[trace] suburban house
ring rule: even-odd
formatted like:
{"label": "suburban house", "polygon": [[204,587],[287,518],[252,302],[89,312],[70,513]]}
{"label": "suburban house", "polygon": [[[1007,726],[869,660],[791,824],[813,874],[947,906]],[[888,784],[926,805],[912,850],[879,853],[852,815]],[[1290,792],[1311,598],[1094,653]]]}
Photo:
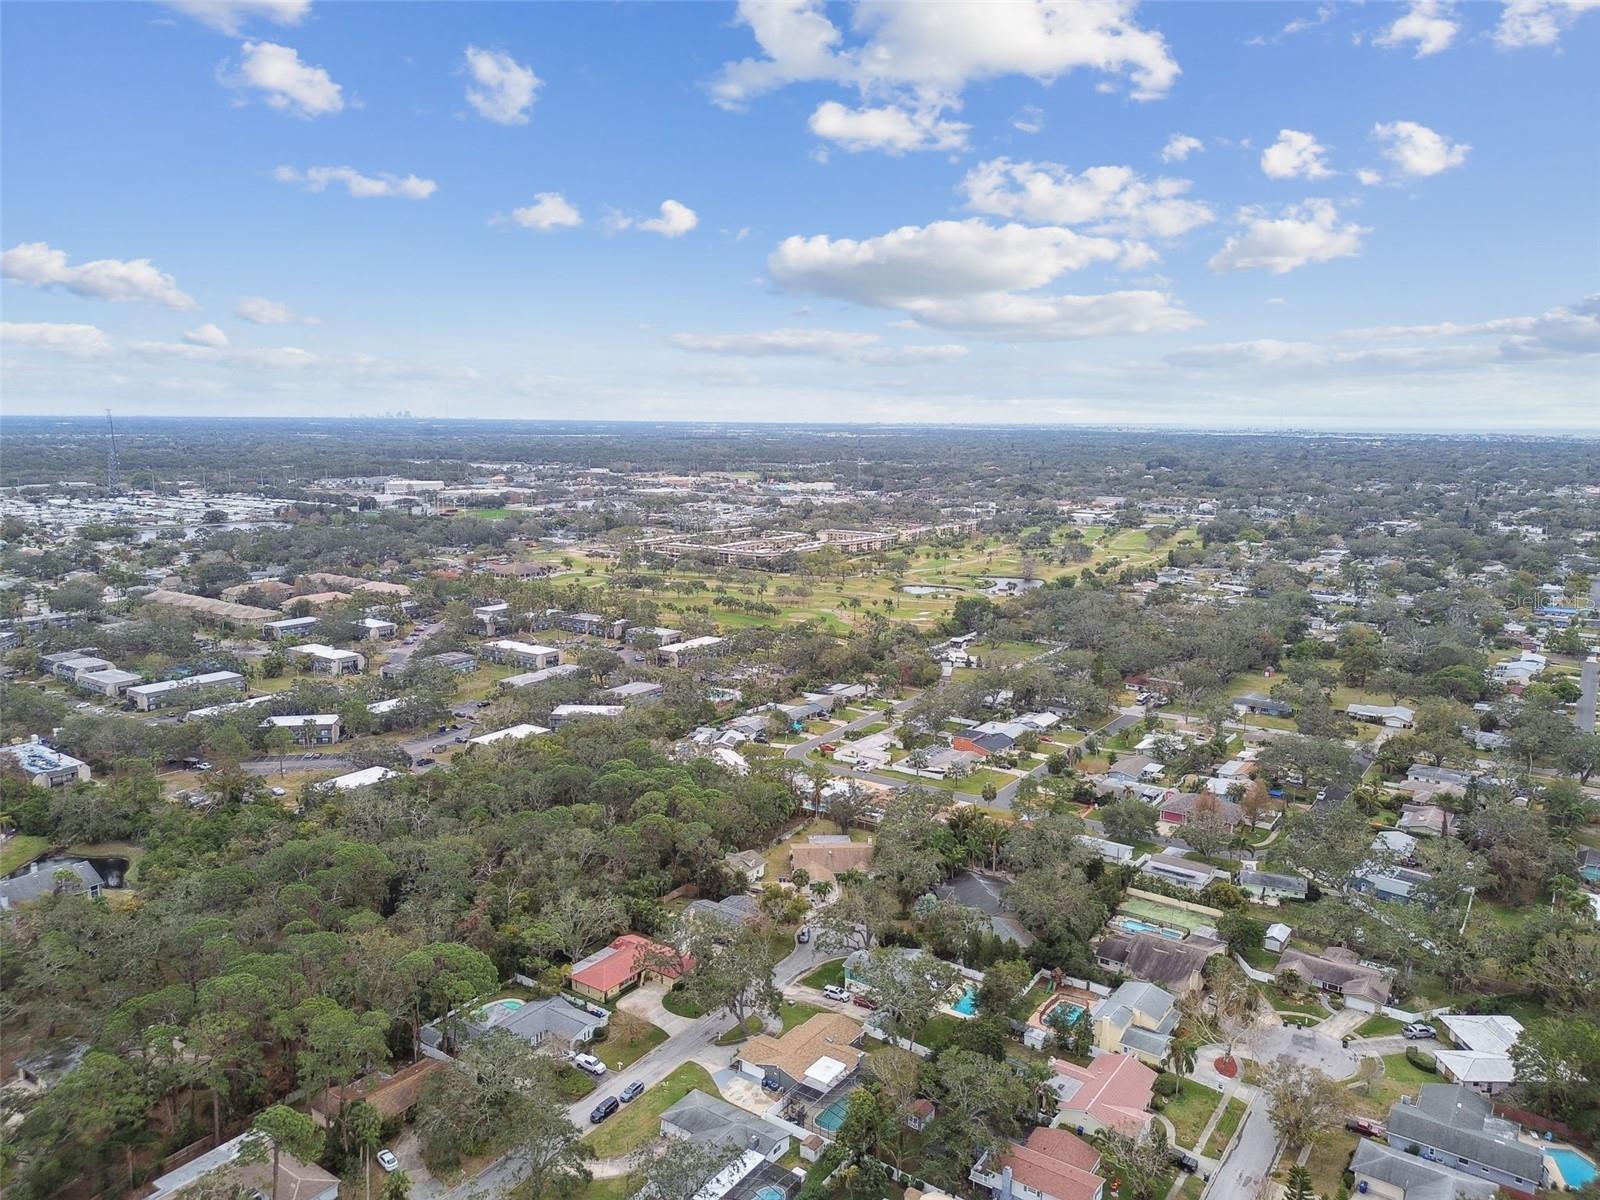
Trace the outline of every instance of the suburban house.
{"label": "suburban house", "polygon": [[1133,782],[1149,781],[1160,775],[1165,765],[1144,755],[1134,754],[1119,759],[1108,767],[1106,772],[1107,776],[1117,776]]}
{"label": "suburban house", "polygon": [[731,853],[725,856],[724,862],[730,872],[743,875],[749,883],[754,884],[763,879],[766,872],[766,857],[760,850],[746,850]]}
{"label": "suburban house", "polygon": [[706,919],[718,922],[726,926],[736,927],[751,923],[758,918],[760,912],[758,902],[748,894],[736,894],[720,900],[694,899],[684,909],[684,916],[693,920]]}
{"label": "suburban house", "polygon": [[1435,1057],[1440,1072],[1446,1079],[1487,1095],[1495,1095],[1508,1089],[1516,1080],[1511,1053],[1524,1028],[1515,1018],[1501,1015],[1463,1015],[1445,1014],[1437,1018],[1447,1031],[1456,1048],[1436,1050]]}
{"label": "suburban house", "polygon": [[775,1162],[786,1154],[792,1142],[792,1136],[785,1130],[717,1096],[693,1088],[660,1116],[660,1136],[752,1151],[769,1162]]}
{"label": "suburban house", "polygon": [[483,642],[479,647],[479,653],[486,660],[497,663],[514,665],[528,671],[539,670],[555,666],[560,663],[560,652],[556,648],[510,639],[497,639]]}
{"label": "suburban house", "polygon": [[1121,985],[1108,996],[1096,1003],[1089,1013],[1096,1047],[1099,1051],[1133,1055],[1148,1064],[1159,1068],[1165,1060],[1173,1033],[1180,1019],[1175,995],[1151,983],[1131,981]]}
{"label": "suburban house", "polygon": [[996,1200],[1102,1200],[1106,1183],[1096,1172],[1100,1164],[1100,1152],[1090,1144],[1067,1130],[1041,1127],[1032,1129],[1024,1143],[1012,1142],[998,1158],[987,1152],[971,1169],[968,1178]]}
{"label": "suburban house", "polygon": [[1427,872],[1411,868],[1395,866],[1390,867],[1367,865],[1352,876],[1351,885],[1354,890],[1381,900],[1396,902],[1409,902],[1413,900],[1416,889],[1431,880],[1432,876]]}
{"label": "suburban house", "polygon": [[1105,861],[1115,863],[1124,863],[1131,862],[1134,856],[1134,848],[1128,845],[1084,834],[1077,836],[1077,841],[1096,854]]}
{"label": "suburban house", "polygon": [[258,727],[271,730],[282,729],[289,730],[296,744],[301,746],[332,745],[337,743],[341,736],[341,722],[338,714],[309,714],[303,715],[272,716],[263,720]]}
{"label": "suburban house", "polygon": [[1591,884],[1600,884],[1600,849],[1586,848],[1580,848],[1577,858],[1578,872],[1585,881]]}
{"label": "suburban house", "polygon": [[1292,705],[1252,691],[1236,697],[1231,701],[1231,707],[1243,713],[1280,718],[1287,718],[1293,716],[1294,710]]}
{"label": "suburban house", "polygon": [[[286,1150],[252,1161],[239,1162],[250,1134],[245,1132],[153,1181],[146,1200],[164,1200],[181,1194],[202,1180],[226,1177],[235,1189],[234,1194],[262,1197],[266,1200],[336,1200],[340,1188],[339,1179],[315,1164],[305,1162]],[[276,1156],[276,1189],[272,1188]]]}
{"label": "suburban house", "polygon": [[1182,836],[1178,831],[1190,820],[1200,818],[1217,821],[1231,834],[1244,819],[1243,811],[1238,804],[1224,796],[1207,791],[1202,793],[1174,793],[1165,798],[1159,806],[1158,832],[1166,836]]}
{"label": "suburban house", "polygon": [[886,730],[853,740],[842,741],[832,755],[834,761],[857,766],[869,770],[877,770],[889,765],[894,744],[891,736]]}
{"label": "suburban house", "polygon": [[365,658],[357,652],[339,649],[318,643],[308,643],[289,647],[287,653],[306,659],[311,670],[315,673],[337,676],[360,673],[365,667]]}
{"label": "suburban house", "polygon": [[1102,938],[1094,950],[1097,963],[1106,969],[1183,994],[1198,991],[1202,983],[1202,973],[1206,960],[1226,949],[1222,943],[1207,938],[1191,937],[1180,941],[1149,932],[1113,932]]}
{"label": "suburban house", "polygon": [[[457,1045],[483,1037],[492,1029],[503,1030],[527,1042],[536,1049],[545,1049],[552,1054],[562,1054],[589,1043],[609,1021],[609,1014],[560,998],[550,998],[524,1001],[514,999],[494,1000],[469,1013],[458,1012],[445,1019],[452,1023]],[[448,1059],[443,1020],[425,1025],[421,1032],[422,1052],[431,1058]]]}
{"label": "suburban house", "polygon": [[1426,804],[1404,804],[1396,824],[1396,830],[1416,836],[1426,836],[1441,837],[1450,835],[1452,824],[1451,813],[1438,806]]}
{"label": "suburban house", "polygon": [[1415,723],[1415,710],[1405,706],[1383,706],[1360,704],[1350,704],[1346,710],[1348,716],[1365,722],[1380,724],[1392,728],[1410,728]]}
{"label": "suburban house", "polygon": [[22,874],[0,880],[0,911],[7,911],[50,895],[65,894],[99,897],[106,883],[96,868],[83,859],[70,860],[54,859],[31,862]]}
{"label": "suburban house", "polygon": [[1411,1154],[1406,1154],[1378,1141],[1362,1138],[1358,1143],[1350,1168],[1357,1194],[1383,1200],[1490,1200],[1499,1193],[1498,1186],[1487,1181],[1471,1179]]}
{"label": "suburban house", "polygon": [[1193,891],[1200,891],[1214,880],[1227,878],[1227,873],[1206,863],[1189,860],[1173,854],[1151,854],[1140,867],[1140,872]]}
{"label": "suburban house", "polygon": [[32,784],[49,789],[66,786],[79,781],[88,782],[91,778],[91,771],[88,764],[43,743],[35,735],[27,741],[0,748],[0,752],[13,759]]}
{"label": "suburban house", "polygon": [[129,687],[125,694],[141,712],[188,702],[197,695],[219,694],[224,692],[241,693],[246,690],[245,679],[240,673],[229,671],[217,671]]}
{"label": "suburban house", "polygon": [[804,869],[812,880],[834,881],[840,873],[852,870],[863,870],[872,862],[874,847],[871,840],[854,841],[846,834],[813,835],[806,841],[793,844],[790,849],[790,870]]}
{"label": "suburban house", "polygon": [[1282,874],[1250,870],[1240,870],[1236,878],[1239,888],[1248,895],[1269,904],[1274,904],[1286,900],[1306,900],[1308,892],[1308,880],[1303,876],[1295,874]]}
{"label": "suburban house", "polygon": [[1048,1085],[1057,1095],[1061,1124],[1083,1135],[1110,1128],[1132,1137],[1138,1136],[1151,1121],[1150,1105],[1158,1072],[1131,1055],[1113,1052],[1093,1057],[1085,1067],[1055,1057],[1049,1061],[1054,1074]]}
{"label": "suburban house", "polygon": [[642,982],[653,980],[671,981],[693,966],[693,958],[684,958],[671,948],[634,933],[620,935],[607,946],[574,964],[567,985],[574,993],[603,1004]]}
{"label": "suburban house", "polygon": [[988,721],[952,736],[951,744],[954,749],[986,756],[1009,751],[1020,737],[1030,732],[1037,733],[1033,727],[1019,722]]}
{"label": "suburban house", "polygon": [[1389,1111],[1386,1141],[1391,1148],[1451,1167],[1454,1171],[1525,1193],[1531,1193],[1547,1182],[1542,1148],[1520,1141],[1516,1125],[1493,1115],[1493,1101],[1463,1086],[1447,1084],[1423,1084],[1414,1103],[1397,1102]]}
{"label": "suburban house", "polygon": [[[974,767],[984,756],[978,753],[940,746],[916,752],[896,764],[896,769],[929,778],[947,778]],[[920,766],[916,757],[921,754]]]}
{"label": "suburban house", "polygon": [[744,1074],[785,1091],[796,1090],[817,1099],[855,1076],[865,1055],[857,1047],[863,1032],[861,1025],[840,1013],[824,1012],[815,1015],[777,1038],[763,1033],[751,1037],[738,1051],[733,1066]]}
{"label": "suburban house", "polygon": [[346,1085],[325,1089],[313,1100],[310,1107],[313,1119],[326,1128],[332,1128],[345,1107],[360,1100],[372,1105],[385,1121],[404,1120],[419,1102],[423,1087],[430,1076],[446,1068],[440,1060],[426,1056],[394,1073],[374,1071]]}
{"label": "suburban house", "polygon": [[1318,954],[1288,948],[1282,953],[1274,973],[1278,979],[1287,971],[1292,971],[1308,984],[1324,991],[1342,996],[1349,1007],[1371,1012],[1388,1003],[1390,983],[1387,977],[1378,969],[1361,964],[1355,952],[1343,947],[1330,947]]}

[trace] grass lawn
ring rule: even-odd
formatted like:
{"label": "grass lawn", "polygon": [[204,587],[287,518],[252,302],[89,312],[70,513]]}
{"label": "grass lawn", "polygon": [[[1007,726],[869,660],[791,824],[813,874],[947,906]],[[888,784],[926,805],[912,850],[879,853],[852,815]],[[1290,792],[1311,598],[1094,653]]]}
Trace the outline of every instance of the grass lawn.
{"label": "grass lawn", "polygon": [[1405,1023],[1399,1020],[1380,1013],[1372,1016],[1356,1030],[1356,1037],[1377,1037],[1393,1035],[1400,1032]]}
{"label": "grass lawn", "polygon": [[733,1046],[762,1031],[764,1027],[764,1022],[762,1018],[756,1015],[746,1016],[742,1025],[736,1025],[718,1036],[715,1040],[715,1044],[722,1046]]}
{"label": "grass lawn", "polygon": [[1306,1164],[1313,1189],[1320,1195],[1331,1196],[1336,1193],[1343,1182],[1343,1175],[1360,1139],[1359,1135],[1340,1128],[1324,1133],[1314,1145]]}
{"label": "grass lawn", "polygon": [[690,1062],[680,1066],[609,1120],[585,1136],[600,1158],[617,1157],[628,1153],[658,1136],[660,1115],[691,1090],[701,1090],[713,1096],[720,1095],[710,1075],[698,1064]]}
{"label": "grass lawn", "polygon": [[42,836],[24,835],[15,835],[6,841],[0,849],[0,876],[7,875],[23,867],[43,855],[48,845],[48,839]]}
{"label": "grass lawn", "polygon": [[1206,1183],[1198,1176],[1188,1176],[1177,1194],[1177,1200],[1199,1200],[1203,1193]]}
{"label": "grass lawn", "polygon": [[937,1014],[927,1022],[914,1040],[932,1050],[941,1049],[950,1043],[963,1023],[961,1019],[944,1014]]}
{"label": "grass lawn", "polygon": [[1202,1152],[1206,1157],[1220,1157],[1242,1121],[1247,1107],[1238,1097],[1230,1097],[1225,1110],[1219,1119]]}
{"label": "grass lawn", "polygon": [[625,1175],[594,1179],[575,1194],[576,1200],[626,1200],[631,1190],[629,1177]]}
{"label": "grass lawn", "polygon": [[663,998],[662,1005],[669,1012],[687,1018],[697,1018],[704,1015],[704,1010],[694,1003],[682,992],[669,990]]}
{"label": "grass lawn", "polygon": [[1425,1071],[1408,1061],[1404,1052],[1394,1054],[1383,1056],[1386,1075],[1389,1080],[1409,1089],[1414,1089],[1426,1084],[1443,1082],[1437,1072]]}
{"label": "grass lawn", "polygon": [[830,985],[842,986],[844,981],[844,959],[840,958],[823,964],[803,977],[800,982],[805,986],[817,989]]}
{"label": "grass lawn", "polygon": [[780,1007],[780,1015],[782,1022],[782,1032],[786,1033],[795,1027],[824,1010],[817,1006],[803,1002],[782,1001]]}
{"label": "grass lawn", "polygon": [[666,1041],[668,1036],[666,1031],[652,1024],[645,1024],[642,1035],[632,1039],[625,1040],[612,1036],[592,1047],[591,1052],[611,1070],[620,1070],[631,1064],[652,1049]]}
{"label": "grass lawn", "polygon": [[1179,1092],[1167,1100],[1166,1106],[1159,1111],[1173,1123],[1177,1143],[1184,1148],[1192,1148],[1222,1099],[1222,1094],[1191,1079],[1185,1078],[1180,1080]]}

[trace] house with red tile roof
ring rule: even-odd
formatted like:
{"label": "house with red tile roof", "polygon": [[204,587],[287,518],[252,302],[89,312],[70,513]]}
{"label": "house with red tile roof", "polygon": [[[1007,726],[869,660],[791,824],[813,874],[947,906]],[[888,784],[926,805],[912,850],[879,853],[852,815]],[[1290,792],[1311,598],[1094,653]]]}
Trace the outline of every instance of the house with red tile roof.
{"label": "house with red tile roof", "polygon": [[1103,1200],[1105,1182],[1096,1172],[1100,1163],[1100,1154],[1092,1145],[1067,1130],[1052,1128],[1034,1128],[1024,1143],[1013,1142],[998,1159],[988,1153],[972,1168],[968,1178],[997,1198],[1006,1197],[1010,1200]]}
{"label": "house with red tile roof", "polygon": [[673,980],[692,968],[693,960],[638,934],[630,933],[618,937],[607,946],[575,964],[568,980],[569,989],[585,998],[604,1003],[646,980]]}
{"label": "house with red tile roof", "polygon": [[1082,1134],[1092,1134],[1108,1127],[1129,1136],[1138,1136],[1152,1119],[1149,1109],[1158,1072],[1130,1054],[1113,1053],[1097,1056],[1084,1066],[1052,1057],[1051,1064],[1054,1076],[1049,1085],[1057,1093],[1063,1125]]}

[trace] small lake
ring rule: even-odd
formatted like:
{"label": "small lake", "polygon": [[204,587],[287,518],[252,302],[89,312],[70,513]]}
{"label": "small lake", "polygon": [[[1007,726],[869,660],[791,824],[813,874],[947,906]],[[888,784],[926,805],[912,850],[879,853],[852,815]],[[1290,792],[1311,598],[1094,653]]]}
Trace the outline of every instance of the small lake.
{"label": "small lake", "polygon": [[954,588],[942,586],[914,584],[910,585],[902,585],[900,589],[905,594],[920,596],[927,595],[934,595],[961,590]]}

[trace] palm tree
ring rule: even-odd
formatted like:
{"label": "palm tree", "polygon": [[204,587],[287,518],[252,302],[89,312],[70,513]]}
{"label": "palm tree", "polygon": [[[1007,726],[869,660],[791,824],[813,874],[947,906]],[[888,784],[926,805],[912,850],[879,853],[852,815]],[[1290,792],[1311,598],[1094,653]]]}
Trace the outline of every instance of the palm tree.
{"label": "palm tree", "polygon": [[1180,1076],[1187,1075],[1193,1071],[1197,1060],[1197,1047],[1193,1042],[1186,1040],[1174,1040],[1169,1046],[1166,1057],[1166,1064],[1169,1070]]}

